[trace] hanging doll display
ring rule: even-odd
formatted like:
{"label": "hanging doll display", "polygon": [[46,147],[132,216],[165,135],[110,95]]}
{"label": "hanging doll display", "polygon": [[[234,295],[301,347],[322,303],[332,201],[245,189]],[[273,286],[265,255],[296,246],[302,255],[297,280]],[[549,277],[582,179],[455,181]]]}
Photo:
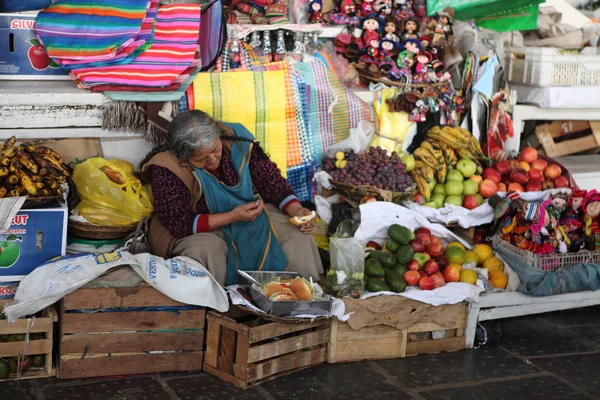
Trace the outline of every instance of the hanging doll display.
{"label": "hanging doll display", "polygon": [[508,100],[505,92],[502,90],[493,96],[491,100],[490,113],[487,135],[487,145],[484,151],[489,156],[494,159],[499,160],[506,159],[507,155],[504,149],[504,143],[509,138],[514,137],[514,128],[512,119],[507,109]]}
{"label": "hanging doll display", "polygon": [[589,242],[588,249],[594,251],[600,250],[600,194],[595,190],[591,190],[586,195],[582,203],[583,213],[584,229]]}
{"label": "hanging doll display", "polygon": [[310,17],[309,22],[312,23],[319,23],[319,24],[324,22],[324,20],[322,12],[322,0],[311,0],[309,4],[309,9]]}
{"label": "hanging doll display", "polygon": [[393,0],[393,8],[392,12],[393,16],[399,20],[403,20],[410,17],[415,17],[413,6],[413,0]]}

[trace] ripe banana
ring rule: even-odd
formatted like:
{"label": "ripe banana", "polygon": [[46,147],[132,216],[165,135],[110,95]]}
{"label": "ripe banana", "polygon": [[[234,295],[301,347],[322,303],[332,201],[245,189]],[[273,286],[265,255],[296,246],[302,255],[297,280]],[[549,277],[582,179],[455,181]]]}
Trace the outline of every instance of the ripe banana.
{"label": "ripe banana", "polygon": [[19,197],[20,195],[20,194],[19,190],[15,188],[15,189],[10,190],[7,195],[7,197]]}
{"label": "ripe banana", "polygon": [[424,167],[419,169],[424,177],[425,177],[427,181],[429,181],[435,178],[435,170],[428,166],[424,166]]}
{"label": "ripe banana", "polygon": [[45,187],[43,183],[39,181],[34,181],[34,185],[36,188],[37,189],[44,189],[44,187]]}
{"label": "ripe banana", "polygon": [[15,185],[19,182],[19,178],[14,174],[11,174],[6,178],[5,182],[11,185]]}
{"label": "ripe banana", "polygon": [[447,145],[442,143],[440,146],[444,155],[446,165],[447,165],[449,170],[452,170],[456,168],[456,165],[458,161],[457,158],[455,151],[453,148]]}
{"label": "ripe banana", "polygon": [[438,163],[445,163],[444,157],[440,147],[436,145],[428,140],[426,140],[421,143],[420,147],[428,151],[429,151]]}
{"label": "ripe banana", "polygon": [[0,186],[0,198],[5,197],[8,191],[7,192],[7,188],[2,186],[1,188]]}
{"label": "ripe banana", "polygon": [[445,163],[442,163],[440,164],[442,168],[437,171],[437,179],[438,183],[445,183],[446,176],[448,171],[447,167]]}
{"label": "ripe banana", "polygon": [[32,172],[33,174],[37,174],[38,172],[38,167],[34,161],[26,154],[24,153],[18,156],[18,158],[19,162],[26,168]]}
{"label": "ripe banana", "polygon": [[435,133],[430,131],[426,133],[426,138],[434,140],[439,143],[444,143],[455,149],[463,148],[464,149],[468,148],[469,144],[454,137],[443,133]]}
{"label": "ripe banana", "polygon": [[26,152],[31,153],[35,151],[35,146],[30,143],[26,142],[24,142],[20,145]]}
{"label": "ripe banana", "polygon": [[430,200],[431,195],[428,183],[425,178],[420,172],[420,171],[415,169],[410,173],[413,180],[416,184],[419,191],[427,202]]}
{"label": "ripe banana", "polygon": [[416,157],[423,161],[424,163],[432,168],[437,170],[437,169],[441,167],[437,166],[438,162],[434,156],[428,150],[421,147],[418,147],[413,153]]}
{"label": "ripe banana", "polygon": [[22,186],[25,190],[28,193],[33,196],[37,195],[37,189],[28,174],[23,171],[23,170],[20,169],[16,171],[16,174],[19,179]]}

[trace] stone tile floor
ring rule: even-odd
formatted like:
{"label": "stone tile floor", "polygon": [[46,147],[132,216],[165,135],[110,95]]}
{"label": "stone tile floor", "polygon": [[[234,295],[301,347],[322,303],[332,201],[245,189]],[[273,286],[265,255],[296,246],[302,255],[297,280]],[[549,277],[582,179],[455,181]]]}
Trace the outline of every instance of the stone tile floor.
{"label": "stone tile floor", "polygon": [[31,400],[117,400],[276,399],[378,399],[489,400],[565,400],[600,399],[600,306],[582,309],[504,320],[504,336],[497,347],[412,357],[402,359],[343,364],[326,364],[278,379],[247,390],[241,390],[206,373],[173,373],[125,378],[95,379],[69,381],[53,379],[0,383],[0,399]]}

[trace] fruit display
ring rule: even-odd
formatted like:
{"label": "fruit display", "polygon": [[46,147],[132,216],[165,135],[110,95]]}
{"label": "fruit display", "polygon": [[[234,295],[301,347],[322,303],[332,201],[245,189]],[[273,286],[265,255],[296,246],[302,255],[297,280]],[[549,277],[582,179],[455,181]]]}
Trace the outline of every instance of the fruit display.
{"label": "fruit display", "polygon": [[15,146],[17,139],[13,136],[0,146],[0,197],[15,197],[19,196],[46,197],[59,196],[63,194],[62,184],[66,182],[69,172],[60,155],[53,150],[42,146],[36,147],[28,142]]}
{"label": "fruit display", "polygon": [[386,150],[379,147],[370,147],[368,151],[363,154],[358,154],[351,150],[347,152],[337,152],[334,158],[324,158],[322,168],[335,180],[349,185],[358,186],[362,185],[375,187],[379,189],[388,190],[395,192],[405,192],[409,190],[414,186],[414,182],[408,174],[407,166],[396,152],[388,154]]}

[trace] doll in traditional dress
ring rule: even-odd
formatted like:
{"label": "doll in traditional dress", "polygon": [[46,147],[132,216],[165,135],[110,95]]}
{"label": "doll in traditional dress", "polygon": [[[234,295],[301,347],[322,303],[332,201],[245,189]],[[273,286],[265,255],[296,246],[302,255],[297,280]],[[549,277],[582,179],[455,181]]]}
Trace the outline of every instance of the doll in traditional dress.
{"label": "doll in traditional dress", "polygon": [[374,14],[372,14],[362,19],[362,29],[363,29],[361,37],[362,47],[366,49],[366,48],[370,46],[372,41],[375,40],[379,41],[381,37],[380,33],[383,23],[380,17]]}
{"label": "doll in traditional dress", "polygon": [[591,190],[586,195],[582,203],[583,213],[584,230],[586,235],[589,239],[589,244],[588,249],[595,251],[600,250],[600,194],[595,190]]}
{"label": "doll in traditional dress", "polygon": [[319,24],[324,22],[324,20],[322,12],[322,0],[311,0],[309,4],[310,19],[310,23],[319,23]]}
{"label": "doll in traditional dress", "polygon": [[569,246],[569,251],[575,252],[581,249],[585,244],[585,238],[583,234],[583,218],[582,203],[587,191],[583,190],[575,190],[571,195],[566,211],[563,213],[561,221],[559,223],[559,228],[568,235],[567,245]]}
{"label": "doll in traditional dress", "polygon": [[430,53],[426,51],[422,51],[415,57],[415,64],[414,69],[413,82],[418,83],[427,83],[431,80],[428,73],[430,68],[429,66],[432,61],[432,57]]}
{"label": "doll in traditional dress", "polygon": [[352,17],[356,15],[356,6],[354,2],[354,0],[341,0],[340,7],[340,12],[347,15],[348,16]]}
{"label": "doll in traditional dress", "polygon": [[384,35],[384,39],[388,39],[393,41],[399,44],[400,43],[399,32],[399,24],[397,20],[393,17],[385,17]]}
{"label": "doll in traditional dress", "polygon": [[418,34],[420,29],[420,25],[418,21],[416,19],[412,18],[408,18],[404,20],[404,29],[401,35],[401,39],[403,40],[412,39],[418,39]]}
{"label": "doll in traditional dress", "polygon": [[379,38],[372,38],[368,45],[364,50],[364,55],[359,60],[367,64],[372,64],[376,63],[379,59],[379,54],[380,42]]}
{"label": "doll in traditional dress", "polygon": [[374,4],[374,0],[363,0],[362,4],[361,5],[361,11],[360,15],[364,17],[368,16],[374,12],[374,7],[373,9]]}
{"label": "doll in traditional dress", "polygon": [[428,26],[429,28],[433,28],[433,45],[441,45],[444,43],[452,44],[454,40],[453,23],[453,11],[450,9],[446,9],[438,14],[437,20],[432,20]]}
{"label": "doll in traditional dress", "polygon": [[392,9],[391,0],[375,0],[374,6],[374,10],[382,17],[384,18],[391,15],[392,11]]}
{"label": "doll in traditional dress", "polygon": [[427,35],[422,35],[424,36],[419,37],[419,40],[423,49],[429,51],[432,42],[431,37]]}
{"label": "doll in traditional dress", "polygon": [[408,39],[404,40],[400,46],[401,51],[397,59],[397,65],[401,68],[412,69],[414,62],[414,57],[422,51],[421,45],[418,39]]}
{"label": "doll in traditional dress", "polygon": [[532,251],[537,254],[550,254],[554,253],[553,239],[551,235],[553,232],[552,220],[549,212],[549,208],[551,204],[551,200],[549,199],[541,203],[525,203],[523,207],[523,215],[524,219],[531,222],[530,226],[532,245]]}

